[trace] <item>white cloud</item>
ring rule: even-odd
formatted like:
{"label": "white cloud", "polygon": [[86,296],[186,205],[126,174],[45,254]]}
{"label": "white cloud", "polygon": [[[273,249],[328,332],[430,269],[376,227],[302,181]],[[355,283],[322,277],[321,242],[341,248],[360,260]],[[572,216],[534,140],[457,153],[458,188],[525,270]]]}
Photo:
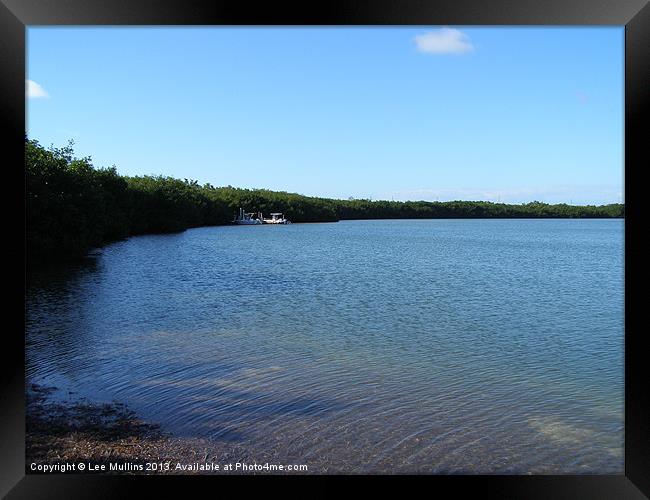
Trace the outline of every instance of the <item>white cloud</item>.
{"label": "white cloud", "polygon": [[416,36],[414,40],[418,51],[425,53],[436,54],[461,54],[473,51],[474,47],[467,35],[459,30],[451,28],[441,28],[441,29]]}
{"label": "white cloud", "polygon": [[49,94],[43,89],[43,87],[34,81],[30,80],[26,80],[26,98],[48,98]]}

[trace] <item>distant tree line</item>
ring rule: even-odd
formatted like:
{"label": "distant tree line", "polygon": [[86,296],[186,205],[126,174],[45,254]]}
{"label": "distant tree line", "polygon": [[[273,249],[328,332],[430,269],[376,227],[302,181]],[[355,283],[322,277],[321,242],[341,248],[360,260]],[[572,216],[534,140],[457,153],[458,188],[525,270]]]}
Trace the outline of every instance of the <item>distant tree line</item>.
{"label": "distant tree line", "polygon": [[624,216],[624,205],[580,206],[535,202],[517,205],[499,203],[462,201],[442,202],[411,201],[407,202],[375,201],[363,199],[337,200],[262,189],[244,189],[229,187],[215,187],[209,184],[200,185],[197,181],[159,176],[120,176],[114,168],[94,168],[90,158],[75,158],[71,145],[61,148],[44,148],[37,141],[26,139],[26,211],[27,255],[32,263],[44,263],[78,258],[94,247],[133,235],[178,231],[197,226],[228,224],[241,206],[250,212],[283,212],[291,222],[333,222],[344,219],[455,218],[595,218]]}

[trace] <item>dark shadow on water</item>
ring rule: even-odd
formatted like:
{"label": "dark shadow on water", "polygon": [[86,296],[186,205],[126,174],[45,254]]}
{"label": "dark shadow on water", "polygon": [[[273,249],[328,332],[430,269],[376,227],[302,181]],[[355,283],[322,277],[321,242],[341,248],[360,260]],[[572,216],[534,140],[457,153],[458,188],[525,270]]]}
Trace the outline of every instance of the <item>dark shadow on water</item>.
{"label": "dark shadow on water", "polygon": [[101,252],[100,250],[87,254],[89,255],[72,262],[59,263],[46,266],[32,266],[27,262],[25,278],[26,290],[28,294],[51,288],[61,292],[68,290],[73,290],[78,281],[86,275],[98,272],[100,268]]}
{"label": "dark shadow on water", "polygon": [[[254,430],[279,418],[297,418],[322,417],[350,407],[353,403],[345,403],[335,398],[281,395],[275,392],[267,394],[257,392],[254,386],[249,389],[228,389],[220,388],[217,396],[210,392],[202,390],[195,392],[188,391],[186,387],[163,391],[166,404],[154,403],[160,418],[175,436],[186,437],[208,436],[221,440],[241,443],[255,435]],[[186,408],[187,400],[193,400],[192,407]],[[232,428],[234,422],[236,429]]]}

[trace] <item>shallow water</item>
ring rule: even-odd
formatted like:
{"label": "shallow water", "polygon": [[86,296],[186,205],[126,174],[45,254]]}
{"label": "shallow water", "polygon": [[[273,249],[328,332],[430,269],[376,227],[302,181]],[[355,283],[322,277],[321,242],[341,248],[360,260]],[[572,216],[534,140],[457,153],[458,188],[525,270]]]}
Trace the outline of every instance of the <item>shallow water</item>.
{"label": "shallow water", "polygon": [[623,220],[449,220],[387,221],[383,220],[277,226],[199,228],[172,235],[141,236],[107,246],[82,264],[30,278],[27,300],[27,371],[30,381],[56,386],[79,396],[122,402],[172,433],[246,445],[255,456],[307,464],[310,471],[484,473],[623,473],[623,277]]}

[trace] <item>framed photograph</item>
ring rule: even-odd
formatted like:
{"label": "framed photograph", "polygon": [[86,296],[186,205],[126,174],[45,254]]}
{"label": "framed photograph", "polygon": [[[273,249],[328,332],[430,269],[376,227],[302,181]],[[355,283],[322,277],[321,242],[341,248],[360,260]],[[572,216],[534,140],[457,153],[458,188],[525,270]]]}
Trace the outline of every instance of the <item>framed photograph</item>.
{"label": "framed photograph", "polygon": [[349,0],[298,6],[198,1],[0,0],[3,121],[6,127],[9,217],[17,226],[8,268],[19,268],[9,310],[18,323],[5,334],[0,493],[10,498],[123,497],[138,487],[183,495],[199,476],[225,481],[395,480],[420,482],[494,498],[647,498],[650,493],[648,371],[639,323],[641,295],[630,291],[639,279],[640,172],[648,163],[643,123],[650,85],[650,8],[645,1],[448,1],[364,2]]}

